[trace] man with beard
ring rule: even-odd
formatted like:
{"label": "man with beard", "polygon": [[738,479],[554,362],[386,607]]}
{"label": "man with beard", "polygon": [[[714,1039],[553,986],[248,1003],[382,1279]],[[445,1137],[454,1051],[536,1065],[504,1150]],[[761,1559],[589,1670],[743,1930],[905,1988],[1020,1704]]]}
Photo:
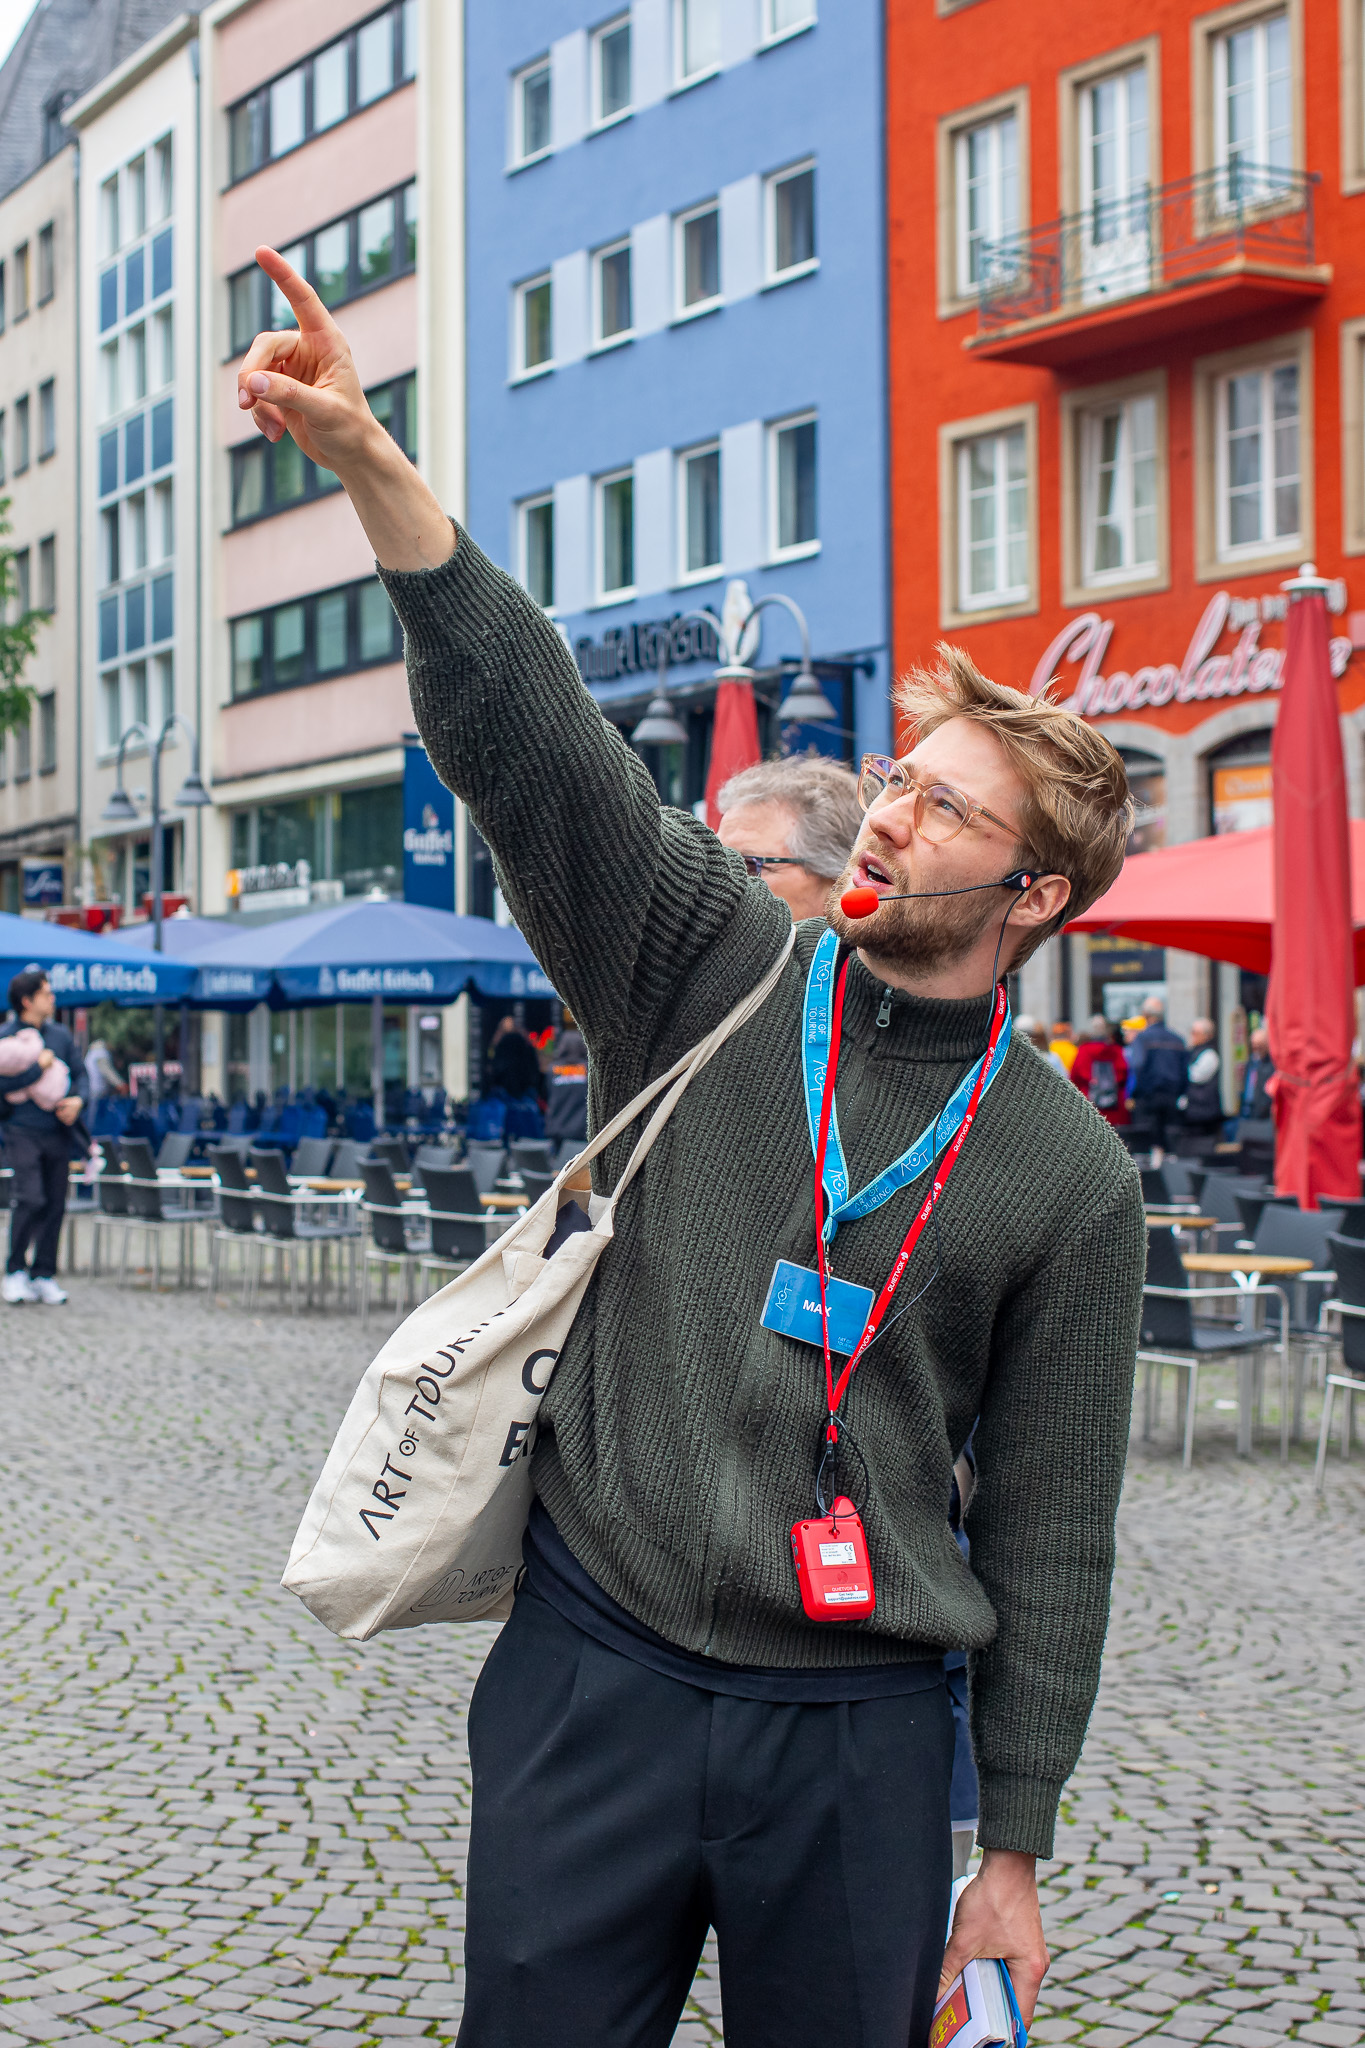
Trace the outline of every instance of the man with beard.
{"label": "man with beard", "polygon": [[[1034,1877],[1092,1705],[1104,1636],[1146,1247],[1138,1181],[1122,1147],[1076,1089],[1009,1033],[1002,977],[1110,884],[1123,858],[1132,812],[1119,756],[1078,718],[988,680],[956,649],[899,688],[905,758],[868,757],[859,780],[866,817],[845,878],[853,910],[802,923],[774,993],[694,1080],[629,1195],[541,1408],[524,1579],[469,1710],[473,1803],[467,1902],[464,2048],[664,2048],[673,2036],[709,1923],[718,1931],[727,2037],[733,2048],[901,2048],[926,2038],[940,1976],[973,1955],[1007,1958],[1026,2017],[1047,1965]],[[344,338],[311,289],[272,251],[259,258],[298,314],[298,330],[258,336],[239,371],[239,401],[272,441],[287,432],[349,491],[404,627],[413,708],[431,757],[491,845],[505,897],[585,1034],[596,1126],[713,1028],[778,958],[791,931],[787,908],[690,814],[661,807],[645,766],[601,715],[550,620],[450,519],[368,409]],[[948,1788],[952,1735],[942,1653],[968,1647],[984,1858],[943,1949],[951,1860]],[[953,1462],[976,1423],[970,1566],[947,1524]],[[598,1162],[606,1188],[628,1157],[629,1136]]]}

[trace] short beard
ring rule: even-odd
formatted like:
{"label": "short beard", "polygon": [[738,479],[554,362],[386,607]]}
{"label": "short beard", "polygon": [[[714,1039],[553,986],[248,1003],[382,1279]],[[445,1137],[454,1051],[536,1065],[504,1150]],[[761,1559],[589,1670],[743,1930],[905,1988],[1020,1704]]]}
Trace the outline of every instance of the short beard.
{"label": "short beard", "polygon": [[977,893],[887,901],[869,917],[851,920],[842,910],[839,897],[852,882],[852,863],[832,889],[827,908],[827,921],[839,938],[864,952],[871,961],[907,975],[922,975],[950,968],[969,953],[1000,910],[1000,901],[989,888]]}

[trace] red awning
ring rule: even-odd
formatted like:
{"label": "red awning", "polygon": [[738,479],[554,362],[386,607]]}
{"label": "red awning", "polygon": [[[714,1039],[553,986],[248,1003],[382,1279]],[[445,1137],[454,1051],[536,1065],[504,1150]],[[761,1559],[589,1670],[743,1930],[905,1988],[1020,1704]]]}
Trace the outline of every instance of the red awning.
{"label": "red awning", "polygon": [[[1086,913],[1066,926],[1068,931],[1123,936],[1142,944],[1173,947],[1265,974],[1269,973],[1274,905],[1272,831],[1232,833],[1130,856],[1114,886]],[[1365,983],[1365,820],[1350,820],[1354,938],[1354,976],[1357,987]]]}

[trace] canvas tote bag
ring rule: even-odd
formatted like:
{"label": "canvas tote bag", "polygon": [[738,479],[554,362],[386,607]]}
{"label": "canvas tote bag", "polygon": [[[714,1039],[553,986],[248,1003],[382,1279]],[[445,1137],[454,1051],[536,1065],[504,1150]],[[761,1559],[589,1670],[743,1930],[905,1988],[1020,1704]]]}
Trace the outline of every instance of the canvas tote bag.
{"label": "canvas tote bag", "polygon": [[[383,1346],[355,1393],[299,1527],[282,1581],[326,1626],[345,1639],[367,1640],[380,1631],[437,1622],[506,1618],[510,1608],[531,1499],[530,1458],[540,1402],[598,1260],[612,1240],[616,1207],[686,1088],[724,1042],[756,1013],[778,982],[795,942],[795,927],[764,977],[707,1037],[625,1106],[559,1174],[551,1188],[483,1256],[413,1312]],[[589,1197],[590,1229],[573,1232],[546,1258],[560,1204],[588,1188],[587,1165],[663,1093],[611,1195]]]}

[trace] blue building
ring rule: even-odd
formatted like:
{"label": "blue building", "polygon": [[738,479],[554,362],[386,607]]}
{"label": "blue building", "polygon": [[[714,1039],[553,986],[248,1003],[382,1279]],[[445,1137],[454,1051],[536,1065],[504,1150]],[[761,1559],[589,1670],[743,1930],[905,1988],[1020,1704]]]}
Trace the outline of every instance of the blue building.
{"label": "blue building", "polygon": [[[882,40],[877,0],[642,0],[604,15],[575,0],[472,0],[467,10],[468,509],[472,532],[554,614],[606,713],[629,732],[652,693],[661,656],[690,744],[650,751],[651,767],[670,800],[693,804],[704,786],[716,648],[707,630],[680,618],[693,607],[720,611],[737,579],[753,601],[780,590],[805,611],[822,686],[840,714],[832,726],[787,727],[785,739],[853,756],[890,743]],[[769,608],[756,657],[764,750],[779,740],[778,702],[800,648],[793,621]]]}

